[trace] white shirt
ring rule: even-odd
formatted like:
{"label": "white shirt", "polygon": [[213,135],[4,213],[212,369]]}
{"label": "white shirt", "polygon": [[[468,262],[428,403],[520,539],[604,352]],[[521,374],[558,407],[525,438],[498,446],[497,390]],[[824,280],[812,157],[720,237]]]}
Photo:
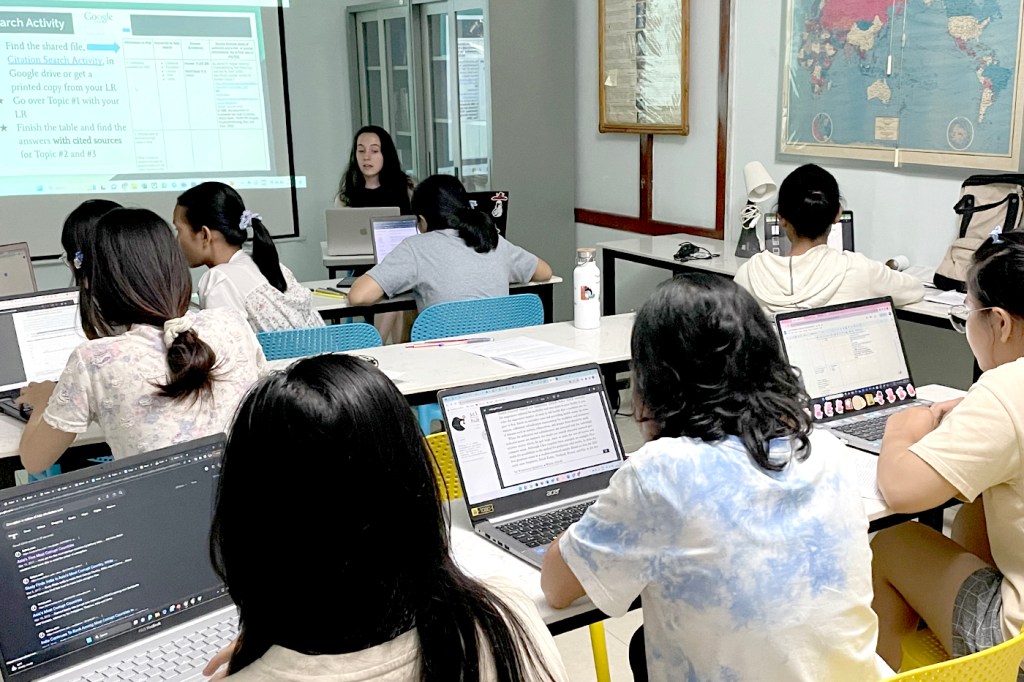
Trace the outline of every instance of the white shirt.
{"label": "white shirt", "polygon": [[[227,679],[233,682],[406,682],[420,679],[420,646],[415,629],[401,635],[390,641],[366,650],[340,655],[306,655],[278,646],[271,647],[261,658]],[[495,581],[487,585],[517,614],[539,651],[540,657],[556,682],[567,682],[568,678],[558,650],[535,605],[526,595],[506,581]],[[480,682],[496,682],[497,678],[493,660],[488,654],[482,654],[480,662]]]}
{"label": "white shirt", "polygon": [[[867,522],[850,459],[841,443],[827,432],[815,431],[811,436],[811,453],[803,462],[792,458],[781,472],[769,472],[754,464],[736,437],[712,444],[693,439],[662,438],[646,444],[613,475],[608,489],[559,542],[563,557],[596,606],[610,616],[621,616],[638,596],[642,598],[648,671],[652,681],[705,680],[763,680],[857,682],[880,679],[875,659],[878,620],[871,609],[872,587]],[[779,439],[772,446],[773,460],[790,459],[790,445]]]}
{"label": "white shirt", "polygon": [[750,292],[769,315],[792,310],[813,308],[876,297],[891,296],[896,307],[920,301],[924,295],[924,285],[913,276],[892,269],[859,253],[835,250],[826,245],[819,245],[798,256],[785,257],[766,252],[756,254],[738,268],[734,282]]}
{"label": "white shirt", "polygon": [[232,308],[246,315],[251,326],[256,332],[324,326],[323,320],[313,308],[311,292],[299,284],[290,270],[282,264],[281,269],[287,288],[281,293],[268,282],[248,253],[240,248],[228,262],[210,268],[201,278],[197,286],[200,307],[204,309],[215,308]]}
{"label": "white shirt", "polygon": [[195,401],[188,398],[176,401],[159,395],[156,385],[167,382],[168,367],[162,329],[141,324],[119,335],[86,341],[73,351],[43,414],[43,420],[53,428],[69,433],[83,433],[92,421],[99,424],[116,459],[227,431],[237,406],[250,387],[267,369],[265,357],[253,332],[240,314],[225,309],[186,313],[194,318],[194,331],[217,355],[212,397]]}

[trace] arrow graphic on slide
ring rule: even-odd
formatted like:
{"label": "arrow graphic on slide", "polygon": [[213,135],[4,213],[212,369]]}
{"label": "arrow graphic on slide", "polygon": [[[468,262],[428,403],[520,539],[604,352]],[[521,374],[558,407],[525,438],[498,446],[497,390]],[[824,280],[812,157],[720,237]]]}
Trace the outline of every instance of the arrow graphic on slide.
{"label": "arrow graphic on slide", "polygon": [[112,51],[116,53],[120,50],[119,46],[116,42],[111,44],[87,44],[87,50],[92,51]]}

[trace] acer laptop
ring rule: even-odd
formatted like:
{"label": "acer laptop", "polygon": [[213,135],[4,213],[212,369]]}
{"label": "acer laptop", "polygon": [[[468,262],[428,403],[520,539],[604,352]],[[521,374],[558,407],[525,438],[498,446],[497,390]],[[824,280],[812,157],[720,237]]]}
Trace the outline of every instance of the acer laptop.
{"label": "acer laptop", "polygon": [[916,386],[912,378],[891,298],[885,297],[825,307],[777,314],[776,322],[784,350],[791,364],[800,370],[805,388],[811,400],[810,407],[814,422],[826,428],[853,447],[878,454],[886,422],[890,415],[909,406],[931,404],[917,398]]}
{"label": "acer laptop", "polygon": [[374,254],[369,222],[375,217],[400,215],[398,207],[384,207],[382,208],[347,208],[329,209],[325,211],[326,232],[328,256],[366,256],[368,260]]}
{"label": "acer laptop", "polygon": [[198,680],[207,661],[233,638],[236,631],[235,608],[211,566],[208,547],[214,493],[220,473],[225,437],[217,435],[39,481],[25,486],[0,491],[0,651],[4,682],[51,682],[117,680]]}
{"label": "acer laptop", "polygon": [[[789,256],[792,246],[778,218],[778,214],[770,213],[765,215],[764,224],[765,250],[780,256]],[[831,227],[827,241],[828,247],[842,251],[854,251],[854,230],[853,211],[845,210],[840,213],[840,220]]]}
{"label": "acer laptop", "polygon": [[480,191],[467,193],[470,206],[490,215],[493,222],[502,237],[507,237],[507,226],[509,203],[509,191]]}
{"label": "acer laptop", "polygon": [[419,233],[417,216],[409,215],[405,216],[385,217],[377,217],[370,219],[374,260],[379,264],[396,246],[407,238]]}
{"label": "acer laptop", "polygon": [[574,522],[595,502],[625,458],[598,365],[585,365],[439,392],[439,399],[474,531],[525,561],[539,567],[552,540]]}
{"label": "acer laptop", "polygon": [[77,289],[63,289],[0,298],[0,413],[26,422],[31,414],[30,409],[17,406],[14,401],[20,395],[20,390],[31,382],[52,381],[59,379],[73,350],[86,340],[79,317]]}
{"label": "acer laptop", "polygon": [[36,283],[30,257],[28,244],[23,242],[0,246],[0,296],[6,296],[36,292]]}

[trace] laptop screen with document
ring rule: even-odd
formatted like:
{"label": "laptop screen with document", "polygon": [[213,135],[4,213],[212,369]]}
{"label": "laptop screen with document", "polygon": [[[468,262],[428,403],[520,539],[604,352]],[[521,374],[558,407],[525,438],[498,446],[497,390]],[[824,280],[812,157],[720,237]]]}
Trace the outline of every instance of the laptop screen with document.
{"label": "laptop screen with document", "polygon": [[371,218],[373,244],[375,260],[378,264],[384,260],[389,253],[405,239],[418,233],[417,223],[419,219],[415,216],[397,216],[395,217],[383,217]]}
{"label": "laptop screen with document", "polygon": [[588,477],[613,472],[623,462],[623,453],[599,369],[595,366],[570,369],[523,377],[440,394],[452,446],[466,498],[471,507],[487,502],[498,504],[503,498],[556,487],[568,487],[562,498],[571,496],[572,483]]}
{"label": "laptop screen with document", "polygon": [[815,420],[826,419],[865,409],[897,404],[914,398],[916,394],[899,332],[891,299],[882,298],[778,315],[776,320],[784,348],[791,364],[800,369]]}
{"label": "laptop screen with document", "polygon": [[225,436],[218,435],[0,492],[0,644],[5,680],[34,680],[229,604],[225,588],[211,568],[208,543],[215,486],[219,475]]}
{"label": "laptop screen with document", "polygon": [[29,383],[58,379],[65,367],[71,352],[86,340],[79,317],[77,288],[14,297],[0,298],[0,392],[21,388]]}

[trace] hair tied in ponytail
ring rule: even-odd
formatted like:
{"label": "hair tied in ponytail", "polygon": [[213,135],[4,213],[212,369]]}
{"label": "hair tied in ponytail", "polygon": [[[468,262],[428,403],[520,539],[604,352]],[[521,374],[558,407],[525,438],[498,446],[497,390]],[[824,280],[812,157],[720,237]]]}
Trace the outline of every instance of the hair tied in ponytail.
{"label": "hair tied in ponytail", "polygon": [[262,220],[262,216],[250,210],[247,209],[242,212],[239,224],[239,229],[244,232],[247,232],[252,226],[253,219]]}
{"label": "hair tied in ponytail", "polygon": [[194,325],[194,320],[191,316],[186,314],[185,316],[169,319],[163,323],[163,337],[165,345],[169,347],[179,335],[192,330]]}

